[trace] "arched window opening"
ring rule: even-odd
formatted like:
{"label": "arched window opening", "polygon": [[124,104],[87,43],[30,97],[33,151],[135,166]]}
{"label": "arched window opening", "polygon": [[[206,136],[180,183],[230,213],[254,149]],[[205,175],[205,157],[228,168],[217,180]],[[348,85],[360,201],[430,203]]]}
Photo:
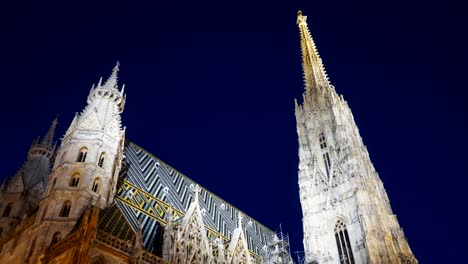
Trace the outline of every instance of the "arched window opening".
{"label": "arched window opening", "polygon": [[8,203],[4,210],[3,215],[3,217],[9,217],[12,209],[12,203]]}
{"label": "arched window opening", "polygon": [[51,246],[57,243],[61,240],[61,234],[60,232],[56,232],[53,236],[52,238],[51,245]]}
{"label": "arched window opening", "polygon": [[87,155],[88,149],[86,147],[82,147],[84,148],[81,148],[78,155],[77,162],[85,162]]}
{"label": "arched window opening", "polygon": [[68,217],[71,207],[71,202],[69,201],[65,201],[61,209],[60,214],[59,216],[62,217]]}
{"label": "arched window opening", "polygon": [[98,166],[102,168],[104,166],[105,158],[106,160],[106,155],[105,153],[101,153],[98,163]]}
{"label": "arched window opening", "polygon": [[319,134],[319,143],[323,154],[322,155],[325,165],[327,176],[330,176],[331,161],[330,160],[327,143],[326,140],[324,133],[323,132]]}
{"label": "arched window opening", "polygon": [[79,183],[80,177],[79,173],[75,173],[72,177],[70,181],[70,182],[69,186],[72,187],[77,187]]}
{"label": "arched window opening", "polygon": [[99,192],[100,180],[99,178],[96,178],[93,183],[92,187],[92,191],[97,193]]}
{"label": "arched window opening", "polygon": [[335,237],[337,245],[339,255],[340,263],[343,264],[353,264],[355,263],[348,233],[347,229],[343,221],[339,220],[335,226]]}

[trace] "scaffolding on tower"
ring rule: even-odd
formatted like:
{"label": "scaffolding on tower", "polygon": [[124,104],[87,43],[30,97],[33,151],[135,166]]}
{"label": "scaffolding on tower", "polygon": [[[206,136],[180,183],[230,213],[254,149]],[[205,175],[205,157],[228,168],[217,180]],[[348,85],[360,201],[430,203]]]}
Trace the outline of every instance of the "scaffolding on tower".
{"label": "scaffolding on tower", "polygon": [[305,258],[304,251],[298,251],[294,252],[296,253],[297,264],[305,264],[306,262],[305,263]]}

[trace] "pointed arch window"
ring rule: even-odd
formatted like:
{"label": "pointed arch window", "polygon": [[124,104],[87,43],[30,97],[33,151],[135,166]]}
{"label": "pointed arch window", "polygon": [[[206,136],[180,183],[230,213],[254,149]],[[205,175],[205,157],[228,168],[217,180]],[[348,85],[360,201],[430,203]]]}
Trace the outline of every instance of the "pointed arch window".
{"label": "pointed arch window", "polygon": [[84,147],[80,149],[77,159],[77,162],[85,162],[86,160],[87,155],[88,151],[89,150],[85,147]]}
{"label": "pointed arch window", "polygon": [[339,220],[335,226],[335,237],[337,245],[339,255],[340,263],[343,264],[353,264],[355,263],[353,254],[348,233],[346,226],[342,220]]}
{"label": "pointed arch window", "polygon": [[92,187],[92,191],[98,193],[99,191],[100,183],[100,179],[98,178],[96,178],[93,183]]}
{"label": "pointed arch window", "polygon": [[71,207],[71,201],[67,200],[69,201],[64,202],[64,204],[62,206],[59,216],[62,217],[68,217],[69,215],[69,214]]}
{"label": "pointed arch window", "polygon": [[12,209],[12,203],[8,203],[4,210],[3,215],[3,217],[9,217]]}
{"label": "pointed arch window", "polygon": [[101,153],[98,163],[98,166],[102,168],[103,168],[105,162],[106,156],[107,155],[103,152],[104,153]]}
{"label": "pointed arch window", "polygon": [[331,163],[326,140],[325,136],[323,132],[322,131],[319,135],[319,141],[320,147],[322,151],[322,155],[325,165],[327,176],[330,176]]}
{"label": "pointed arch window", "polygon": [[56,232],[53,236],[52,238],[51,245],[51,246],[59,242],[60,241],[62,236],[60,232]]}
{"label": "pointed arch window", "polygon": [[79,183],[80,178],[80,174],[79,173],[75,173],[72,177],[70,181],[70,182],[69,186],[72,187],[77,187]]}

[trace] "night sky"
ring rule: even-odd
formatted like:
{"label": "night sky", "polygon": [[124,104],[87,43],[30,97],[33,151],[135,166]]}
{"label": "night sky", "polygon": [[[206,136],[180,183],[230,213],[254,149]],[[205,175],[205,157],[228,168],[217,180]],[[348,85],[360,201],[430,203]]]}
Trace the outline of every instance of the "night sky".
{"label": "night sky", "polygon": [[282,3],[221,1],[208,4],[204,1],[161,1],[151,4],[128,2],[71,3],[67,1],[52,3],[46,1],[3,3],[0,7],[0,81],[1,97],[0,112],[2,144],[0,174],[1,179],[14,175],[26,158],[32,140],[45,133],[54,117],[59,114],[58,136],[62,136],[76,113],[84,108],[90,87],[102,76],[106,79],[118,59],[121,63],[119,81],[126,84],[127,102],[122,118],[128,138],[272,229],[281,225],[290,234],[292,251],[302,251],[302,228],[297,179],[298,151],[293,98],[300,98],[303,90],[299,35],[295,16],[300,8],[308,18],[308,23],[332,83],[349,103],[372,160],[387,190],[391,203],[414,253],[421,263],[456,263],[465,247],[454,238],[465,233],[463,211],[466,207],[466,188],[467,132],[466,80],[468,54],[463,9],[446,2],[416,1],[286,1]]}

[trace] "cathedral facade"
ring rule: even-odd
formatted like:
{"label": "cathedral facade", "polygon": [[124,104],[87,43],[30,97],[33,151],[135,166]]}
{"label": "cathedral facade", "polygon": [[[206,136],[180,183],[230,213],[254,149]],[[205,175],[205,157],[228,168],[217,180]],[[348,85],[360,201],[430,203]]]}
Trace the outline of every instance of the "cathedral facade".
{"label": "cathedral facade", "polygon": [[[245,263],[293,263],[286,238],[265,226],[206,189],[125,137],[125,129],[121,123],[121,115],[124,110],[126,98],[124,87],[118,84],[119,65],[116,65],[106,81],[101,80],[91,88],[85,109],[74,117],[59,146],[55,144],[54,137],[57,120],[53,121],[46,135],[33,143],[29,150],[27,159],[17,174],[5,181],[0,188],[0,263],[207,263]],[[338,96],[328,81],[323,66],[307,28],[305,17],[299,14],[298,23],[300,31],[305,82],[304,100],[301,105],[296,102],[296,115],[299,140],[299,186],[303,216],[306,263],[416,263],[396,218],[392,213],[383,185],[373,167],[353,119],[352,113],[343,98]]]}

